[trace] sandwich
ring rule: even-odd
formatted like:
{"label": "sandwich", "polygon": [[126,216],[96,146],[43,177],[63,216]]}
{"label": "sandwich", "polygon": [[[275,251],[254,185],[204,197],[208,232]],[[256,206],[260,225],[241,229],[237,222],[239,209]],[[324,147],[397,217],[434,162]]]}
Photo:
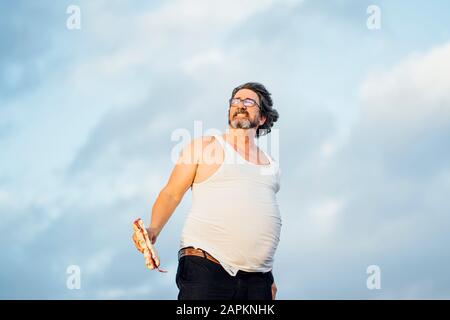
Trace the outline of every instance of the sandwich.
{"label": "sandwich", "polygon": [[141,218],[138,218],[133,224],[134,233],[133,236],[133,240],[137,249],[144,254],[145,262],[147,267],[151,270],[157,269],[160,272],[167,272],[167,271],[159,268],[160,264],[160,260],[157,252],[155,248],[152,244],[148,235],[147,231]]}

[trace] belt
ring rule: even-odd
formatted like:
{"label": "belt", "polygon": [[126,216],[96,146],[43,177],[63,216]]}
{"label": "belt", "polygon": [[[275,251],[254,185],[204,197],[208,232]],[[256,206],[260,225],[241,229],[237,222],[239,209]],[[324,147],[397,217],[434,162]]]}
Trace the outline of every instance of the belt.
{"label": "belt", "polygon": [[204,250],[191,247],[186,247],[188,248],[183,248],[179,250],[178,256],[178,260],[179,259],[184,256],[199,256],[207,259],[217,264],[220,264],[220,262]]}

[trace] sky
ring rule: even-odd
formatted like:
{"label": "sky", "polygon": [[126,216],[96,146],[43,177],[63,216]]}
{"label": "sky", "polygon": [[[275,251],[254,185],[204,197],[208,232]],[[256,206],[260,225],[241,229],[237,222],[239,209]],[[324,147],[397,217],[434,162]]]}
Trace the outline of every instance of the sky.
{"label": "sky", "polygon": [[[450,4],[442,1],[259,0],[137,1],[102,0],[88,1],[0,1],[0,251],[0,299],[176,299],[177,252],[183,225],[192,201],[189,190],[158,238],[157,246],[166,274],[146,270],[143,258],[131,242],[133,220],[141,216],[149,224],[152,206],[173,169],[172,152],[180,142],[173,135],[181,130],[193,138],[214,129],[224,132],[227,127],[227,102],[233,88],[248,81],[261,82],[269,89],[280,117],[271,134],[258,142],[269,147],[273,136],[278,148],[269,151],[279,163],[282,171],[281,188],[277,196],[283,223],[273,271],[280,299],[450,299],[450,209],[450,26],[447,21]],[[67,269],[75,264],[80,271],[80,289],[69,288]],[[368,288],[369,265],[379,267],[380,288]],[[79,7],[80,29],[68,27],[73,5]],[[373,13],[367,10],[373,4],[379,9],[379,28],[369,27]]]}

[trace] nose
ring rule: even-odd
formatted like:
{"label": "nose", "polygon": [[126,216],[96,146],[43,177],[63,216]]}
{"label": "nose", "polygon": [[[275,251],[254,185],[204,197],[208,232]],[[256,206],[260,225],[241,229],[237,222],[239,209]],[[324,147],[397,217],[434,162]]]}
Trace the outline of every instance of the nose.
{"label": "nose", "polygon": [[238,109],[242,109],[246,111],[247,109],[247,108],[244,104],[242,100],[239,105],[240,108]]}
{"label": "nose", "polygon": [[242,100],[239,102],[239,106],[242,108],[247,109],[247,107],[245,106],[243,101]]}
{"label": "nose", "polygon": [[243,107],[238,109],[236,113],[236,114],[243,113],[247,113],[245,114],[249,113],[247,111],[247,107],[243,106]]}

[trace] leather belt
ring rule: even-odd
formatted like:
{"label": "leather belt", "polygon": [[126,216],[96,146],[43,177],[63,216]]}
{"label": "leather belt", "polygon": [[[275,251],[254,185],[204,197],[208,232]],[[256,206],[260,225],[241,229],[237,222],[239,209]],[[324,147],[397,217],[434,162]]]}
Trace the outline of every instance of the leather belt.
{"label": "leather belt", "polygon": [[191,247],[186,247],[188,248],[183,248],[179,250],[178,256],[178,260],[179,259],[184,256],[199,256],[207,259],[217,264],[220,264],[220,262],[204,250]]}

